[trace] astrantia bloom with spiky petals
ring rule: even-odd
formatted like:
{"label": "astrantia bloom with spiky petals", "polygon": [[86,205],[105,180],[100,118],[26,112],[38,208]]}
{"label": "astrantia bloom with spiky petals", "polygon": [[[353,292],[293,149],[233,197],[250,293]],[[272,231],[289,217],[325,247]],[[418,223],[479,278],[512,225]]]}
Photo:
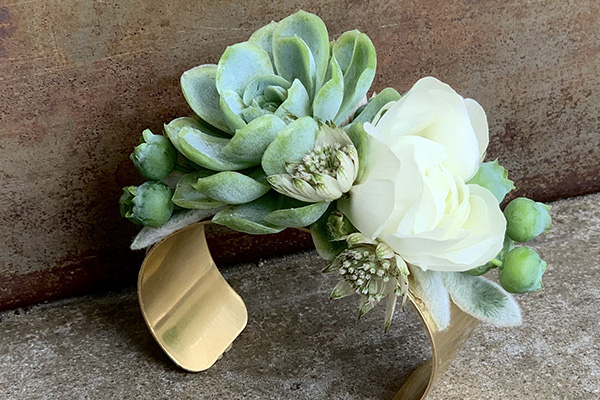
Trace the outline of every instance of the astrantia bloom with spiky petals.
{"label": "astrantia bloom with spiky petals", "polygon": [[330,273],[337,272],[341,279],[332,291],[331,297],[336,300],[356,293],[360,296],[359,309],[359,317],[363,315],[370,310],[380,301],[387,297],[385,325],[385,331],[390,327],[398,296],[403,296],[403,305],[408,293],[408,279],[409,271],[405,262],[386,244],[369,238],[359,233],[353,233],[346,238],[349,248],[343,251],[324,272]]}
{"label": "astrantia bloom with spiky petals", "polygon": [[350,190],[358,174],[358,151],[343,129],[322,125],[318,131],[313,150],[307,154],[298,162],[287,162],[285,168],[288,174],[270,175],[268,180],[275,190],[287,196],[306,202],[334,201]]}

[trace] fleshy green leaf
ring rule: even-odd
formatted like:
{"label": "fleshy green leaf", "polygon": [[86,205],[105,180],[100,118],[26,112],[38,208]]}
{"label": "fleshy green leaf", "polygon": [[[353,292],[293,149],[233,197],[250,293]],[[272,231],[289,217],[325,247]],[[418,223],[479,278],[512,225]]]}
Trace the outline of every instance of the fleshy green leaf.
{"label": "fleshy green leaf", "polygon": [[271,21],[270,23],[262,27],[253,33],[250,37],[248,41],[253,43],[257,45],[261,48],[270,56],[271,60],[273,60],[273,53],[272,49],[273,43],[273,33],[275,29],[278,24],[277,22]]}
{"label": "fleshy green leaf", "polygon": [[372,122],[373,118],[375,117],[382,107],[390,102],[399,100],[401,96],[395,89],[391,88],[386,88],[369,100],[369,101],[365,107],[359,115],[354,118],[353,123],[359,122],[363,123],[368,122]]}
{"label": "fleshy green leaf", "polygon": [[179,140],[179,133],[181,129],[187,127],[195,129],[202,130],[202,126],[196,119],[188,117],[181,117],[173,120],[168,124],[164,124],[164,129],[166,134],[176,149],[182,154],[182,149]]}
{"label": "fleshy green leaf", "polygon": [[417,266],[410,268],[410,270],[411,287],[418,298],[422,300],[438,330],[444,330],[450,325],[450,302],[448,292],[444,286],[444,282],[442,277],[443,273],[436,271],[423,271],[420,267]]}
{"label": "fleshy green leaf", "polygon": [[[316,69],[316,89],[320,87],[324,79],[328,64],[329,56],[329,40],[327,28],[321,19],[315,15],[301,10],[287,17],[278,23],[274,30],[273,37],[275,41],[282,37],[291,37],[296,36],[302,40],[306,44],[310,51],[313,58]],[[311,93],[315,89],[306,87]]]}
{"label": "fleshy green leaf", "polygon": [[219,94],[216,88],[216,81],[217,65],[211,64],[207,64],[195,67],[183,73],[180,80],[183,94],[190,107],[199,117],[221,130],[229,132],[229,127],[223,118],[219,104]]}
{"label": "fleshy green leaf", "polygon": [[280,87],[284,89],[289,89],[291,85],[288,81],[281,77],[276,75],[262,75],[256,77],[250,81],[244,91],[242,99],[244,104],[247,106],[251,105],[253,99],[260,95],[262,95],[265,89],[269,86],[273,86]]}
{"label": "fleshy green leaf", "polygon": [[443,273],[444,283],[454,303],[465,312],[482,321],[499,326],[515,326],[521,324],[522,320],[519,306],[512,296],[497,284],[486,279],[480,276],[473,276],[461,273],[453,272]]}
{"label": "fleshy green leaf", "polygon": [[365,130],[362,123],[357,123],[349,126],[346,130],[347,135],[352,141],[358,153],[359,166],[357,177],[355,181],[360,182],[365,170],[366,164],[366,155],[368,143],[368,135]]}
{"label": "fleshy green leaf", "polygon": [[189,127],[184,127],[179,132],[178,136],[182,154],[195,163],[205,168],[216,171],[239,170],[248,168],[257,164],[240,160],[222,153],[222,148],[229,143],[229,139],[219,138],[206,134],[199,130]]}
{"label": "fleshy green leaf", "polygon": [[219,104],[224,119],[231,130],[233,132],[246,126],[246,122],[243,118],[243,113],[244,105],[241,97],[233,91],[222,91]]}
{"label": "fleshy green leaf", "polygon": [[375,75],[376,65],[376,54],[374,46],[368,36],[356,30],[343,33],[333,46],[333,52],[344,74],[344,98],[342,104],[338,113],[334,120],[334,124],[339,124],[347,118],[367,92],[371,85]]}
{"label": "fleshy green leaf", "polygon": [[274,40],[273,48],[274,54],[274,61],[278,74],[290,82],[299,79],[307,91],[311,98],[314,92],[316,76],[315,62],[311,53],[306,43],[299,37],[281,37]]}
{"label": "fleshy green leaf", "polygon": [[248,203],[257,199],[265,194],[270,190],[270,185],[259,182],[248,176],[238,172],[230,171],[223,171],[204,178],[201,178],[192,186],[199,192],[208,197],[227,204],[241,204]]}
{"label": "fleshy green leaf", "polygon": [[241,232],[252,234],[267,234],[278,233],[286,228],[274,225],[264,221],[264,216],[275,210],[276,204],[276,196],[268,194],[252,202],[228,208],[217,213],[213,218],[213,222]]}
{"label": "fleshy green leaf", "polygon": [[179,180],[172,198],[172,202],[178,206],[189,209],[211,209],[225,205],[218,201],[212,199],[194,189],[193,186],[200,178],[205,178],[215,173],[214,171],[202,170],[183,175]]}
{"label": "fleshy green leaf", "polygon": [[220,59],[218,64],[216,78],[216,86],[219,94],[223,96],[223,92],[232,91],[242,96],[246,87],[256,76],[273,74],[273,69],[271,61],[268,54],[260,47],[254,43],[248,42],[243,42],[227,47]]}
{"label": "fleshy green leaf", "polygon": [[304,117],[290,123],[276,135],[275,139],[269,145],[265,151],[262,160],[262,166],[267,175],[274,175],[286,173],[285,166],[285,162],[296,162],[301,160],[303,156],[313,150],[316,134],[318,130],[318,125],[315,120],[310,117]]}
{"label": "fleshy green leaf", "polygon": [[315,96],[313,103],[313,115],[322,121],[332,121],[337,114],[342,103],[344,92],[344,84],[342,71],[337,62],[336,57],[332,55],[330,65],[331,77],[319,90]]}
{"label": "fleshy green leaf", "polygon": [[310,204],[295,201],[292,202],[293,206],[271,212],[264,217],[265,221],[280,226],[297,228],[309,226],[318,220],[328,208],[329,203],[325,202],[314,203]]}
{"label": "fleshy green leaf", "polygon": [[290,116],[298,118],[309,116],[311,111],[309,95],[305,88],[300,81],[296,79],[288,91],[288,97],[279,107],[276,111],[275,114],[283,120],[290,123],[291,119]]}
{"label": "fleshy green leaf", "polygon": [[238,159],[259,164],[263,154],[278,132],[283,129],[286,125],[281,119],[274,115],[266,115],[252,121],[246,126],[238,130],[229,143],[222,148],[223,153]]}

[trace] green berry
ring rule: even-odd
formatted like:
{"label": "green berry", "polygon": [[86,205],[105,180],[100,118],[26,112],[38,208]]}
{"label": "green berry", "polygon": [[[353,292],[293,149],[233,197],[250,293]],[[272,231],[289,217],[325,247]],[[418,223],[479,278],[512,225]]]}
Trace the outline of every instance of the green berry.
{"label": "green berry", "polygon": [[525,293],[538,290],[542,288],[542,276],[546,270],[547,264],[533,249],[523,246],[514,249],[508,252],[502,265],[499,269],[499,274],[498,276],[500,283],[505,290],[512,293]]}
{"label": "green berry", "polygon": [[136,224],[152,227],[159,227],[168,221],[172,214],[174,206],[171,200],[172,194],[171,189],[161,182],[150,181],[143,184],[138,187],[130,186],[123,189],[124,192],[119,201],[121,215]]}
{"label": "green berry", "polygon": [[148,128],[142,132],[142,142],[134,150],[130,157],[135,166],[143,176],[150,180],[159,180],[164,178],[174,169],[177,158],[177,152],[175,148],[167,137],[160,135],[154,135]]}
{"label": "green berry", "polygon": [[539,235],[549,230],[551,226],[551,218],[549,214],[550,206],[543,204],[524,197],[520,197],[513,200],[505,207],[504,212],[507,222],[507,235],[514,240],[522,243],[530,241]]}

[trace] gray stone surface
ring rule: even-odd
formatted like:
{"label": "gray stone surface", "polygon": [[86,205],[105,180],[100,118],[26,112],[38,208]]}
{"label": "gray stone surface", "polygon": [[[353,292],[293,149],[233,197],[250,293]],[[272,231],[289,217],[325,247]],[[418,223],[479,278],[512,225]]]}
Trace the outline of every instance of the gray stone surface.
{"label": "gray stone surface", "polygon": [[[398,312],[389,333],[382,333],[382,309],[376,309],[357,323],[354,299],[329,302],[327,296],[335,281],[319,273],[325,265],[312,251],[229,268],[224,271],[230,283],[246,301],[250,316],[249,325],[228,353],[210,370],[196,374],[186,373],[176,368],[154,343],[142,320],[134,293],[130,291],[45,304],[0,314],[0,399],[383,399],[390,399],[411,371],[430,355],[426,338],[414,311]],[[600,194],[556,202],[552,211],[555,223],[553,231],[533,244],[550,265],[542,292],[519,297],[525,322],[522,327],[506,329],[480,326],[431,394],[430,399],[600,399],[600,322],[597,303],[600,298],[598,258],[600,254]]]}

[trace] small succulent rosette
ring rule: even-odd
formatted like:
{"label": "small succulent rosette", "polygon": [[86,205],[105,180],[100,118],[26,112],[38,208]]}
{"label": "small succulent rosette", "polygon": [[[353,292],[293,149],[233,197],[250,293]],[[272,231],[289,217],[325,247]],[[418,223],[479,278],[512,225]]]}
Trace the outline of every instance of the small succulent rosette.
{"label": "small succulent rosette", "polygon": [[[318,253],[330,263],[325,272],[338,276],[331,298],[359,295],[359,316],[386,300],[385,328],[389,328],[399,297],[403,305],[409,293],[422,300],[440,331],[450,325],[450,301],[477,319],[503,326],[520,324],[520,309],[510,293],[524,293],[541,289],[546,264],[532,248],[515,245],[530,241],[550,228],[549,207],[526,198],[516,198],[501,211],[500,203],[515,186],[497,161],[483,162],[490,137],[485,112],[475,100],[463,98],[449,86],[432,77],[421,78],[405,95],[389,87],[366,98],[376,73],[376,52],[367,34],[350,30],[331,42],[325,24],[318,16],[302,11],[260,28],[247,41],[227,47],[217,64],[201,65],[182,73],[181,90],[194,115],[175,119],[164,126],[164,136],[144,130],[141,143],[130,157],[147,182],[138,187],[126,187],[120,202],[122,216],[144,227],[131,247],[143,248],[185,225],[210,216],[214,222],[248,234],[273,234],[288,228],[310,228]],[[499,285],[481,276],[497,268]]]}

